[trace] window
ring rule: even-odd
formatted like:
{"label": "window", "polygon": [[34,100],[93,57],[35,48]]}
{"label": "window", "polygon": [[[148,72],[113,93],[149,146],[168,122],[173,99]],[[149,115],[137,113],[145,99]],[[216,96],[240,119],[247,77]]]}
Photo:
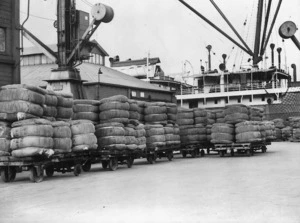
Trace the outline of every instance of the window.
{"label": "window", "polygon": [[140,92],[140,97],[145,97],[145,93],[144,92]]}
{"label": "window", "polygon": [[214,102],[214,104],[218,104],[218,99],[215,99]]}
{"label": "window", "polygon": [[3,54],[6,50],[6,31],[5,29],[0,27],[0,52],[3,52]]}
{"label": "window", "polygon": [[265,101],[265,97],[264,96],[260,99],[263,101]]}
{"label": "window", "polygon": [[136,97],[136,91],[132,91],[131,94],[132,97]]}
{"label": "window", "polygon": [[241,98],[238,98],[237,102],[240,103],[241,103]]}
{"label": "window", "polygon": [[189,106],[190,110],[192,108],[197,108],[198,106],[198,101],[197,100],[193,100],[189,102]]}

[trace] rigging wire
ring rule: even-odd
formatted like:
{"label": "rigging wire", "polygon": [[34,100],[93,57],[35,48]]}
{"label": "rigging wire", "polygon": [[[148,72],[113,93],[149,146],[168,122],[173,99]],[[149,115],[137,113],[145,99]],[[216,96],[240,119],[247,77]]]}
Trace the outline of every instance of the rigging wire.
{"label": "rigging wire", "polygon": [[[55,19],[52,19],[44,17],[31,14],[29,14],[32,18],[33,17],[46,20],[51,21],[55,21]],[[25,11],[20,11],[20,13],[24,14],[28,14],[27,13],[23,12]]]}

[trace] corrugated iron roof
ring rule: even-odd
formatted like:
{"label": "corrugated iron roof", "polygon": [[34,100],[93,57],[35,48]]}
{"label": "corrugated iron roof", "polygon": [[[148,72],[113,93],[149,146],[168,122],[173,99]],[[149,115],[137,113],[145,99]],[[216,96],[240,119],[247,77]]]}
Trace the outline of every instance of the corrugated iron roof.
{"label": "corrugated iron roof", "polygon": [[[86,81],[92,83],[98,82],[98,72],[100,67],[103,74],[100,75],[100,83],[112,84],[121,86],[125,86],[135,88],[151,90],[158,91],[169,91],[162,88],[153,85],[149,83],[135,78],[123,73],[107,67],[98,65],[98,64],[84,63],[77,67],[80,71],[81,79]],[[52,69],[56,69],[58,65],[52,64],[43,64],[43,65],[21,66],[21,84],[29,84],[38,86],[43,87],[47,84],[46,80],[50,79],[51,71]]]}
{"label": "corrugated iron roof", "polygon": [[[23,55],[24,56],[40,54],[42,54],[41,50],[38,47],[34,46],[32,47],[28,47],[24,48]],[[91,43],[94,43],[100,53],[101,56],[109,56],[109,55],[104,49],[96,40],[92,40]],[[51,44],[47,45],[53,52],[57,53],[58,49],[56,44]],[[96,50],[92,50],[91,54],[92,53],[96,53]]]}

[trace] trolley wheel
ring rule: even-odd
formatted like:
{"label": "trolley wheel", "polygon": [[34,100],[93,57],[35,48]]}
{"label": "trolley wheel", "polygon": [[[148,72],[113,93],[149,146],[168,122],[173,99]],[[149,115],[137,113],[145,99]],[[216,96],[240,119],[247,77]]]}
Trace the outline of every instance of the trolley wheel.
{"label": "trolley wheel", "polygon": [[246,150],[246,154],[249,158],[251,156],[251,152],[250,149],[248,149]]}
{"label": "trolley wheel", "polygon": [[44,175],[44,170],[42,166],[33,166],[29,168],[31,169],[30,170],[29,173],[30,171],[29,177],[32,182],[38,183],[43,181]]}
{"label": "trolley wheel", "polygon": [[1,177],[2,181],[7,183],[10,182],[14,181],[14,180],[16,176],[16,167],[5,167],[1,168]]}
{"label": "trolley wheel", "polygon": [[233,158],[234,155],[234,151],[235,150],[231,149],[230,154]]}
{"label": "trolley wheel", "polygon": [[150,154],[152,155],[147,156],[147,160],[150,164],[154,164],[156,159],[155,158],[154,154]]}
{"label": "trolley wheel", "polygon": [[74,168],[73,172],[75,176],[79,176],[81,174],[82,166],[81,164],[76,164],[74,167]]}
{"label": "trolley wheel", "polygon": [[82,170],[85,172],[89,172],[91,169],[91,162],[92,161],[88,160],[82,165]]}
{"label": "trolley wheel", "polygon": [[171,152],[167,154],[167,159],[170,161],[172,161],[173,157],[173,152]]}
{"label": "trolley wheel", "polygon": [[264,147],[263,145],[261,149],[263,154],[264,153],[267,151],[267,147],[264,145]]}
{"label": "trolley wheel", "polygon": [[200,154],[202,158],[205,154],[204,150],[202,149],[200,153]]}
{"label": "trolley wheel", "polygon": [[207,148],[207,154],[210,154],[210,150],[211,149]]}
{"label": "trolley wheel", "polygon": [[49,177],[52,177],[54,173],[54,166],[51,165],[45,168],[46,175]]}
{"label": "trolley wheel", "polygon": [[118,159],[116,158],[111,158],[109,161],[109,168],[112,172],[113,171],[117,170],[118,166]]}
{"label": "trolley wheel", "polygon": [[196,156],[196,151],[194,150],[192,150],[191,153],[192,158],[195,158]]}
{"label": "trolley wheel", "polygon": [[130,168],[131,168],[134,162],[134,158],[132,157],[131,157],[127,159],[127,167]]}
{"label": "trolley wheel", "polygon": [[102,163],[101,161],[103,169],[107,169],[109,161],[105,160],[102,160]]}
{"label": "trolley wheel", "polygon": [[225,153],[225,151],[224,150],[220,150],[219,153],[220,157],[224,157]]}
{"label": "trolley wheel", "polygon": [[182,157],[185,158],[186,158],[186,154],[187,156],[186,151],[182,151],[181,154],[182,152]]}

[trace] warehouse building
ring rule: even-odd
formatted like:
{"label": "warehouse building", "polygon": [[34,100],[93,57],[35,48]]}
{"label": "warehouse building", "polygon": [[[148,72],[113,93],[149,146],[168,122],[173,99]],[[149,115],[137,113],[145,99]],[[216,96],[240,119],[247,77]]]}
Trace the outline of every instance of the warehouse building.
{"label": "warehouse building", "polygon": [[16,83],[20,83],[20,68],[19,64],[20,58],[20,44],[19,29],[20,25],[19,16],[19,0],[14,1],[8,0],[1,0],[0,3],[0,78],[0,86]]}
{"label": "warehouse building", "polygon": [[[77,67],[80,73],[87,99],[100,99],[111,96],[120,94],[132,99],[146,101],[156,101],[175,102],[176,100],[173,92],[153,85],[145,81],[140,80],[136,78],[105,66],[105,59],[108,55],[106,51],[95,41],[93,41],[95,45],[90,54],[90,59],[84,62]],[[21,82],[25,84],[30,84],[46,88],[47,84],[47,80],[49,80],[51,74],[51,70],[57,68],[57,65],[46,57],[37,47],[25,48],[21,60]],[[55,52],[57,52],[57,45],[50,45],[49,47]],[[60,86],[56,86],[54,90],[59,91]]]}

